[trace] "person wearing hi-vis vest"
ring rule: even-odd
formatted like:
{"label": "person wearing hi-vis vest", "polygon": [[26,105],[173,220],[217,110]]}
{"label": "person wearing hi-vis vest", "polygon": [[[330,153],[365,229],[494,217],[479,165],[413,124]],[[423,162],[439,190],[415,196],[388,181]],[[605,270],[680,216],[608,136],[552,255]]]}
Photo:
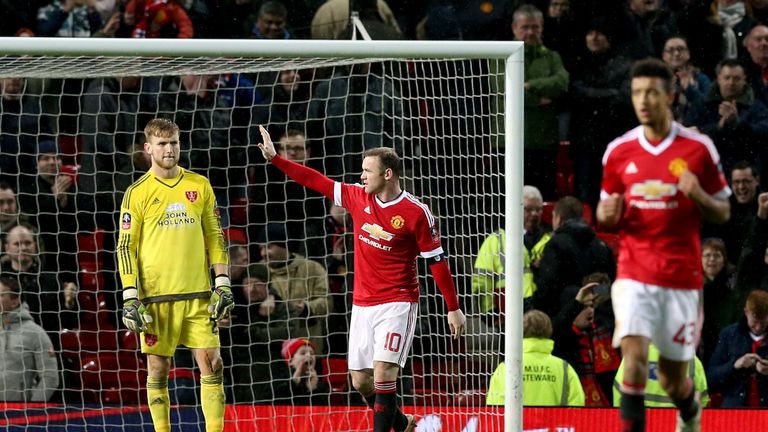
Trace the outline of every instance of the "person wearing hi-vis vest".
{"label": "person wearing hi-vis vest", "polygon": [[[645,407],[675,407],[674,402],[663,389],[660,384],[656,372],[657,363],[659,358],[659,350],[652,344],[649,345],[648,359],[649,363],[648,370],[648,379],[645,390]],[[697,356],[689,362],[688,375],[694,383],[695,391],[700,395],[701,405],[706,407],[709,401],[707,380],[705,370],[702,363]],[[622,362],[617,372],[614,383],[613,396],[613,404],[616,408],[620,406],[620,383],[623,382],[624,370],[624,362]]]}
{"label": "person wearing hi-vis vest", "polygon": [[[554,344],[552,338],[552,324],[550,318],[543,312],[536,310],[531,310],[523,316],[523,406],[585,406],[585,395],[578,376],[574,369],[564,360],[551,354]],[[504,405],[505,391],[505,365],[502,361],[498,366],[491,378],[486,399],[486,405]]]}
{"label": "person wearing hi-vis vest", "polygon": [[[475,271],[472,280],[472,291],[478,296],[479,312],[486,317],[485,322],[500,325],[504,322],[499,317],[498,293],[505,288],[505,270],[504,266],[505,242],[505,229],[499,229],[488,236],[483,242],[478,252],[474,267]],[[534,274],[537,270],[545,246],[551,237],[551,231],[548,226],[541,224],[541,219],[543,207],[543,198],[537,187],[525,185],[523,189],[524,223],[523,253],[524,267],[523,298],[530,298],[536,290],[534,279]]]}

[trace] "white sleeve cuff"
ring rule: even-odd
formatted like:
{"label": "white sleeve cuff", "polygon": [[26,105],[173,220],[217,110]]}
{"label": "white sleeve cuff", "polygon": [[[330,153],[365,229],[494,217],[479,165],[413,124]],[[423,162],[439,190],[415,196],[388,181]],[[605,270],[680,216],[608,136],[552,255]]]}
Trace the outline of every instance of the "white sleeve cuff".
{"label": "white sleeve cuff", "polygon": [[123,290],[123,301],[126,301],[132,299],[138,299],[138,292],[136,288],[132,287]]}
{"label": "white sleeve cuff", "polygon": [[230,278],[227,276],[217,276],[214,282],[214,286],[217,288],[221,286],[224,286],[231,287]]}

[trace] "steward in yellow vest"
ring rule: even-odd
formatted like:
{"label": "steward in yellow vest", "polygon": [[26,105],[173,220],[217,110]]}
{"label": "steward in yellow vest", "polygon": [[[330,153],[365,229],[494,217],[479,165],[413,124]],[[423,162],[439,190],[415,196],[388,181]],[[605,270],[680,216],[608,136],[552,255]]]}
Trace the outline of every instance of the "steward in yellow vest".
{"label": "steward in yellow vest", "polygon": [[[523,364],[523,406],[584,406],[585,400],[585,395],[578,376],[573,368],[564,360],[551,354],[555,342],[551,340],[552,330],[551,319],[541,311],[531,310],[524,315]],[[486,401],[487,405],[503,405],[505,394],[505,365],[502,361],[493,373],[490,382]]]}

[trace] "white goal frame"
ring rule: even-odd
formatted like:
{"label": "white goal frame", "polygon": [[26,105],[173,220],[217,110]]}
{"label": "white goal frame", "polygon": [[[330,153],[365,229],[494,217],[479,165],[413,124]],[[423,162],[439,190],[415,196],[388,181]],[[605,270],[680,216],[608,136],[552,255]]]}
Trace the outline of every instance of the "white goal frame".
{"label": "white goal frame", "polygon": [[[99,57],[129,56],[142,57],[198,57],[205,56],[251,58],[260,57],[331,58],[361,58],[484,59],[505,59],[504,103],[505,153],[504,169],[505,185],[505,217],[506,245],[513,245],[505,253],[506,284],[505,299],[505,357],[506,369],[505,432],[522,432],[522,286],[523,264],[521,241],[523,234],[523,207],[522,198],[523,176],[523,111],[524,89],[523,42],[435,41],[372,41],[276,40],[145,39],[0,37],[0,56],[26,56],[41,55],[72,59],[70,75],[75,77],[83,65],[77,57],[87,57],[92,60],[87,66],[92,67]],[[21,72],[14,74],[12,64],[3,65],[2,77],[24,77]]]}

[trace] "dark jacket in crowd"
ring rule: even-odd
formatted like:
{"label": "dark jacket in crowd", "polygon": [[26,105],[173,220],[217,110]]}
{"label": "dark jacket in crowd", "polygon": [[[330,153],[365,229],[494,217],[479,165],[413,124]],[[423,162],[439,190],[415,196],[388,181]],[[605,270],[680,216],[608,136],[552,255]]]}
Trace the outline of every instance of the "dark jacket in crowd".
{"label": "dark jacket in crowd", "polygon": [[684,122],[685,126],[694,126],[711,138],[717,148],[725,172],[730,172],[730,167],[735,163],[741,160],[747,160],[758,161],[764,152],[762,148],[763,138],[768,135],[768,109],[765,104],[755,99],[752,89],[747,85],[743,94],[736,100],[738,113],[738,118],[734,121],[726,123],[723,128],[719,127],[720,116],[719,111],[719,106],[724,100],[717,85],[713,85],[706,98],[692,105]]}
{"label": "dark jacket in crowd", "polygon": [[158,78],[105,78],[92,81],[83,96],[81,120],[82,151],[78,153],[81,166],[79,173],[79,191],[94,196],[86,210],[97,212],[96,225],[106,229],[114,229],[115,214],[119,209],[123,193],[134,181],[133,169],[125,169],[132,166],[131,159],[132,145],[139,144],[142,151],[145,140],[143,129],[147,122],[157,115],[157,101],[160,83]]}
{"label": "dark jacket in crowd", "polygon": [[698,351],[698,356],[705,368],[708,368],[709,360],[717,345],[722,330],[737,320],[743,313],[743,306],[746,296],[736,290],[734,271],[727,265],[712,281],[705,281],[703,292],[703,299],[704,319]]}
{"label": "dark jacket in crowd", "polygon": [[768,220],[755,217],[754,219],[743,246],[737,269],[737,278],[736,285],[739,291],[746,293],[755,289],[759,289],[768,290],[768,266],[765,262],[765,252],[768,245]]}
{"label": "dark jacket in crowd", "polygon": [[324,156],[322,172],[337,179],[343,174],[347,174],[347,181],[357,182],[362,161],[362,152],[368,149],[383,146],[402,150],[402,143],[394,137],[403,132],[403,102],[399,97],[399,93],[390,81],[377,72],[367,73],[362,65],[355,65],[346,70],[338,67],[331,79],[320,82],[315,89],[309,108],[308,132],[314,157]]}
{"label": "dark jacket in crowd", "polygon": [[47,181],[39,174],[37,177],[20,185],[18,199],[20,208],[30,216],[32,224],[39,228],[40,252],[42,256],[43,269],[52,272],[57,272],[60,278],[65,281],[77,281],[78,266],[76,257],[78,252],[77,243],[77,233],[79,232],[78,211],[83,204],[89,200],[89,196],[79,193],[75,181],[66,192],[67,198],[66,204],[62,205],[52,191],[52,184]]}
{"label": "dark jacket in crowd", "polygon": [[722,239],[725,243],[727,254],[727,261],[735,265],[739,263],[745,241],[749,238],[757,212],[757,196],[760,192],[759,189],[753,200],[747,203],[739,203],[733,193],[729,198],[731,211],[731,216],[728,222],[720,225],[706,222],[702,225],[701,236],[703,238],[713,237]]}
{"label": "dark jacket in crowd", "polygon": [[[742,317],[738,322],[727,327],[721,332],[718,344],[710,360],[707,372],[707,379],[710,391],[722,393],[723,397],[722,408],[746,407],[750,388],[750,378],[754,371],[743,369],[734,369],[734,363],[745,354],[753,352],[754,341],[750,336],[750,331],[747,325],[746,317]],[[761,407],[768,407],[768,377],[757,373],[757,387]],[[757,348],[756,353],[762,358],[768,357],[768,338],[763,338],[762,342]]]}
{"label": "dark jacket in crowd", "polygon": [[581,65],[577,74],[571,75],[571,93],[572,99],[571,122],[574,126],[571,133],[571,151],[591,154],[599,164],[607,144],[629,127],[634,119],[631,106],[629,70],[631,66],[631,60],[611,50],[604,53],[587,53],[581,59]]}
{"label": "dark jacket in crowd", "polygon": [[[0,155],[0,180],[6,181],[18,192],[19,184],[32,178],[36,172],[37,137],[43,134],[51,134],[51,129],[48,116],[41,116],[41,102],[39,96],[26,94],[19,99],[0,97]],[[17,174],[25,174],[21,179]]]}
{"label": "dark jacket in crowd", "polygon": [[753,90],[755,99],[759,100],[764,104],[768,104],[768,86],[763,79],[763,73],[761,67],[759,66],[749,59],[741,63],[744,65],[745,71],[749,85]]}
{"label": "dark jacket in crowd", "polygon": [[678,30],[674,13],[662,6],[657,12],[649,13],[642,17],[635,14],[627,7],[617,18],[618,41],[616,45],[622,54],[634,60],[638,60],[650,57],[661,58],[662,51],[666,40],[671,36],[676,34]]}
{"label": "dark jacket in crowd", "polygon": [[566,304],[561,306],[560,297],[567,287],[581,287],[583,278],[595,272],[604,272],[613,280],[616,274],[616,264],[614,260],[612,251],[603,241],[596,237],[594,229],[585,222],[580,219],[564,222],[555,232],[544,250],[536,282],[537,290],[533,296],[533,307],[546,313],[552,317],[554,326],[558,314],[568,314],[563,319],[572,321],[580,311],[580,305]]}
{"label": "dark jacket in crowd", "polygon": [[74,310],[66,310],[64,306],[65,302],[62,287],[56,277],[56,273],[45,271],[40,271],[40,266],[36,264],[26,272],[20,272],[12,268],[10,262],[0,262],[0,273],[4,276],[13,278],[18,281],[21,291],[21,301],[26,304],[30,314],[37,323],[53,336],[54,344],[58,346],[58,338],[56,334],[63,328],[75,329],[79,326],[77,306]]}

